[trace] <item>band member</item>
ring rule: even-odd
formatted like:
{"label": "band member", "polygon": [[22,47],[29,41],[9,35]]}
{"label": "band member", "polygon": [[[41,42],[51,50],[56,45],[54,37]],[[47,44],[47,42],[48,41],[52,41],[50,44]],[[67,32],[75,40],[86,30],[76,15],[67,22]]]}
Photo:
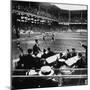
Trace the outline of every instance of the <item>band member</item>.
{"label": "band member", "polygon": [[56,54],[52,51],[51,50],[50,46],[48,49],[47,47],[48,54],[47,52],[47,57],[49,57],[54,55]]}
{"label": "band member", "polygon": [[83,58],[82,53],[78,53],[79,60],[74,64],[77,68],[85,68],[86,64],[85,60]]}
{"label": "band member", "polygon": [[83,48],[84,48],[86,52],[85,51],[86,62],[87,64],[87,60],[88,54],[87,45],[84,45],[81,41],[80,43]]}
{"label": "band member", "polygon": [[22,54],[21,52],[21,55],[19,57],[20,59],[18,63],[16,64],[18,64],[17,67],[18,68],[23,69],[21,68],[26,69],[33,69],[31,68],[35,67],[35,61],[36,61],[32,55],[32,49],[28,49],[27,52],[27,54]]}
{"label": "band member", "polygon": [[71,57],[73,57],[77,55],[76,49],[74,48],[72,48],[71,55]]}
{"label": "band member", "polygon": [[[85,45],[81,42],[80,41],[81,46],[86,50],[86,54],[87,54],[87,45]],[[86,55],[86,56],[87,56],[88,55]]]}
{"label": "band member", "polygon": [[46,59],[47,58],[46,49],[43,49],[43,53],[41,57],[42,58]]}
{"label": "band member", "polygon": [[41,50],[39,47],[38,39],[35,40],[35,45],[33,47],[33,53],[34,55],[38,54]]}

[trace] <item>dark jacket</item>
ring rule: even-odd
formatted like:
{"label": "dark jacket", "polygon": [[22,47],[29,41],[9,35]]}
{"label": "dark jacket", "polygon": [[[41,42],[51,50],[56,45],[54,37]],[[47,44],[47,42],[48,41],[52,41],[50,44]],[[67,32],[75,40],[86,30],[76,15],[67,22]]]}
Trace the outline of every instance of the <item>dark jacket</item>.
{"label": "dark jacket", "polygon": [[35,61],[33,57],[31,57],[33,56],[29,54],[25,57],[24,64],[25,68],[30,69],[34,67],[35,65]]}
{"label": "dark jacket", "polygon": [[71,57],[73,57],[77,55],[77,53],[75,52],[71,52]]}
{"label": "dark jacket", "polygon": [[42,59],[36,56],[35,58],[34,56],[34,68],[36,69],[40,69],[41,65],[40,59]]}
{"label": "dark jacket", "polygon": [[38,47],[36,43],[33,47],[33,54],[36,54],[37,53],[38,55],[39,51],[41,51],[39,47],[39,45]]}
{"label": "dark jacket", "polygon": [[40,57],[46,59],[47,58],[47,54],[45,53]]}
{"label": "dark jacket", "polygon": [[87,46],[83,44],[82,47],[87,51],[85,53],[86,57],[86,61],[87,61],[88,53]]}
{"label": "dark jacket", "polygon": [[85,64],[86,64],[83,59],[84,58],[80,58],[75,64],[78,68],[85,68]]}
{"label": "dark jacket", "polygon": [[47,54],[47,58],[48,57],[55,55],[55,53],[51,51],[50,50]]}

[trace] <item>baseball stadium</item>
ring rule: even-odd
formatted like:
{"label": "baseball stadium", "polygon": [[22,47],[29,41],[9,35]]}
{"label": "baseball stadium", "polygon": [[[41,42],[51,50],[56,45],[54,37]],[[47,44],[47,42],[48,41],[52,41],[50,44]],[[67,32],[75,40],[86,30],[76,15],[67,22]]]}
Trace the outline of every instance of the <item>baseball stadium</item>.
{"label": "baseball stadium", "polygon": [[[12,84],[12,89],[26,89],[33,88],[54,87],[70,86],[79,85],[87,85],[88,83],[88,74],[87,70],[88,66],[87,61],[88,53],[88,35],[87,20],[88,16],[87,14],[88,10],[86,5],[76,5],[66,4],[43,2],[22,1],[18,1],[12,0],[11,3],[11,72],[12,72],[11,76]],[[68,6],[68,8],[62,8],[62,6]],[[74,9],[70,9],[69,7],[72,7],[73,5]]]}

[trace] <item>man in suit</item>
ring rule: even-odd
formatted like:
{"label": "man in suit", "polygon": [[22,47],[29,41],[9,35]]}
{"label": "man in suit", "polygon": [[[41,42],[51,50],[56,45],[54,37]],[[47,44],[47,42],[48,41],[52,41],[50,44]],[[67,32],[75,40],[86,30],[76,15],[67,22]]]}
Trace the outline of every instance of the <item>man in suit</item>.
{"label": "man in suit", "polygon": [[39,47],[38,40],[37,38],[35,41],[35,45],[33,47],[33,53],[34,55],[39,53],[41,50]]}
{"label": "man in suit", "polygon": [[33,57],[34,59],[34,68],[36,69],[40,69],[41,65],[41,61],[40,60],[41,58],[37,56],[37,53],[35,53]]}
{"label": "man in suit", "polygon": [[86,60],[87,58],[87,45],[84,45],[84,44],[80,42],[81,45],[86,51],[85,55],[86,53]]}
{"label": "man in suit", "polygon": [[30,69],[34,67],[35,67],[35,61],[33,56],[32,55],[32,49],[28,49],[27,51],[28,53],[25,58],[24,63],[25,68]]}
{"label": "man in suit", "polygon": [[71,57],[73,57],[77,55],[77,53],[75,49],[76,48],[72,48]]}
{"label": "man in suit", "polygon": [[50,48],[46,49],[48,50],[47,57],[49,57],[54,55],[56,54],[52,51],[51,50]]}
{"label": "man in suit", "polygon": [[87,45],[86,45],[81,42],[80,41],[81,46],[85,49],[86,52],[85,53],[86,65],[87,68],[87,62],[88,52],[87,48],[88,49]]}
{"label": "man in suit", "polygon": [[79,60],[75,63],[76,67],[79,68],[85,68],[85,63],[86,65],[85,61],[82,56],[82,53],[78,53]]}
{"label": "man in suit", "polygon": [[46,59],[47,58],[46,49],[43,49],[43,55],[40,57]]}

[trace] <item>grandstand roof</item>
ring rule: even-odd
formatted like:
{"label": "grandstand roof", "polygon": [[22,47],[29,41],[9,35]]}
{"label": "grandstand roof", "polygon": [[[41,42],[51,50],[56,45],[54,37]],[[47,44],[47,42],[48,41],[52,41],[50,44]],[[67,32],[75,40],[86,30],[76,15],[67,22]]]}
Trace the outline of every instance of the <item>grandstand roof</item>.
{"label": "grandstand roof", "polygon": [[74,5],[66,4],[54,3],[38,2],[32,2],[34,1],[28,2],[20,2],[23,0],[19,1],[15,1],[15,0],[12,2],[12,13],[13,11],[16,12],[23,14],[21,15],[26,14],[28,16],[32,16],[38,18],[44,19],[45,20],[56,21],[56,22],[60,21],[60,22],[62,21],[67,22],[71,19],[74,21],[80,21],[81,18],[82,21],[85,20],[83,21],[87,20],[87,6],[85,5],[76,5],[72,4]]}
{"label": "grandstand roof", "polygon": [[[47,2],[49,3],[45,2],[35,2],[40,5],[40,4],[44,6],[44,7],[47,6],[45,7],[49,6],[48,7],[51,5],[54,5],[61,9],[68,10],[87,10],[87,5],[81,5],[75,4],[71,4],[59,3],[51,3]],[[19,0],[17,1],[22,1],[33,2],[31,0]],[[12,0],[15,1],[17,0]],[[35,6],[35,3],[34,4]]]}
{"label": "grandstand roof", "polygon": [[74,5],[70,4],[61,4],[57,3],[59,4],[52,4],[54,5],[60,8],[60,9],[71,10],[87,10],[87,6],[85,5],[76,5],[72,4]]}

